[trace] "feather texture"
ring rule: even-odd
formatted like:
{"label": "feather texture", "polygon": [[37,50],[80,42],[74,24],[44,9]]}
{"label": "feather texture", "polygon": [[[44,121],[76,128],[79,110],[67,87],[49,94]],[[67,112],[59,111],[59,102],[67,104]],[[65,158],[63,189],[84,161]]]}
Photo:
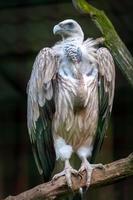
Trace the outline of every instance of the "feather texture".
{"label": "feather texture", "polygon": [[92,154],[91,162],[94,162],[94,160],[98,151],[99,151],[103,142],[104,136],[107,130],[109,120],[112,109],[114,95],[115,79],[115,68],[113,59],[108,49],[104,48],[99,48],[97,51],[97,57],[99,69],[99,118],[98,122],[97,131]]}
{"label": "feather texture", "polygon": [[92,163],[102,144],[107,127],[108,122],[112,108],[114,94],[115,74],[114,62],[110,53],[106,48],[98,48],[97,41],[90,38],[83,42],[84,36],[82,30],[78,23],[73,20],[66,20],[54,27],[54,32],[60,33],[62,37],[62,41],[57,43],[51,48],[44,48],[38,55],[33,66],[31,77],[27,87],[28,95],[28,110],[27,114],[29,135],[33,147],[33,151],[35,159],[39,172],[44,175],[45,180],[49,179],[54,168],[55,160],[61,160],[70,159],[73,151],[76,153],[81,160],[81,157],[91,158]]}
{"label": "feather texture", "polygon": [[52,120],[55,110],[53,94],[54,93],[53,88],[53,80],[56,73],[57,68],[58,64],[58,61],[54,51],[52,49],[48,48],[43,48],[45,49],[41,50],[37,57],[33,66],[33,68],[30,80],[28,84],[28,111],[27,115],[28,123],[28,128],[31,142],[35,159],[39,172],[44,175],[45,180],[49,180],[48,179],[53,170],[54,166],[55,158],[55,154],[53,141],[52,128]]}

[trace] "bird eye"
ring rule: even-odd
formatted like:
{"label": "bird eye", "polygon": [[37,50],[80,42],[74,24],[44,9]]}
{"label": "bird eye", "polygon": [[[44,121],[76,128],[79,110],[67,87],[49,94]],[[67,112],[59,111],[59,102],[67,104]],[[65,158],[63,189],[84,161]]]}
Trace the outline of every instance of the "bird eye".
{"label": "bird eye", "polygon": [[66,24],[70,27],[68,28],[73,28],[74,26],[75,25],[71,22],[70,22]]}

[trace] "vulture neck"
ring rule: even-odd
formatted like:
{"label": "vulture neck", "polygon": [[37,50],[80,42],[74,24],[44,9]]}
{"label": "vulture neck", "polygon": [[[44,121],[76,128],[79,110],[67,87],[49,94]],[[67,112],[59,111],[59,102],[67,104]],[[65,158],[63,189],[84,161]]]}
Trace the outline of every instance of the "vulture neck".
{"label": "vulture neck", "polygon": [[62,41],[65,43],[74,42],[75,43],[82,44],[84,39],[84,36],[78,35],[72,35],[74,36],[70,36],[66,37],[62,36]]}

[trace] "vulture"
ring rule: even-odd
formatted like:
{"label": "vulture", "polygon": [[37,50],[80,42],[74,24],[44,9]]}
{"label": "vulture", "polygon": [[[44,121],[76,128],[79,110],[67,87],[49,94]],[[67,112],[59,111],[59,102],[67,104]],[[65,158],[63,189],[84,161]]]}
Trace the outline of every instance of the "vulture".
{"label": "vulture", "polygon": [[94,162],[96,155],[100,149],[107,129],[112,107],[114,95],[115,79],[115,68],[113,59],[108,49],[99,45],[96,39],[90,38],[84,41],[84,34],[82,28],[75,20],[67,19],[54,26],[53,30],[53,34],[57,34],[61,36],[61,39],[51,48],[47,47],[42,49],[37,56],[34,63],[30,79],[28,83],[27,91],[28,95],[27,116],[28,130],[36,164],[40,174],[44,176],[44,181],[48,181],[54,174],[53,180],[57,179],[61,176],[65,176],[68,186],[72,189],[72,175],[80,175],[84,169],[86,172],[86,186],[89,187],[91,179],[92,170],[96,167],[102,167],[102,164],[94,164]]}

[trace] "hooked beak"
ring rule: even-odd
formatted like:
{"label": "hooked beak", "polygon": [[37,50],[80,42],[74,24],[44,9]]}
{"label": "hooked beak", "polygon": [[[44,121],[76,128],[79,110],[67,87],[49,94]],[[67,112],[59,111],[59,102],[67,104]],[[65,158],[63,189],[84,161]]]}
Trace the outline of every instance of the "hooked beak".
{"label": "hooked beak", "polygon": [[55,25],[53,29],[53,33],[54,35],[59,34],[62,30],[61,26],[59,25]]}

